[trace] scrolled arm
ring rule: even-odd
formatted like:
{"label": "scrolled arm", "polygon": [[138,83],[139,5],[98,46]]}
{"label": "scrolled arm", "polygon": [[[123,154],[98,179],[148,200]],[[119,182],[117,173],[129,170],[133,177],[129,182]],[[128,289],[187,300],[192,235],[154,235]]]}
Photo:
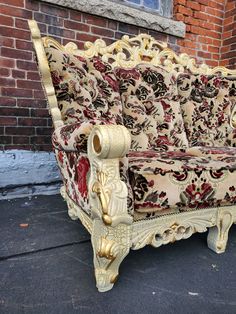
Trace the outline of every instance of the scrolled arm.
{"label": "scrolled arm", "polygon": [[129,150],[131,141],[130,135],[128,131],[124,126],[116,125],[100,125],[94,127],[89,137],[88,146],[88,156],[90,163],[91,170],[89,180],[89,199],[91,207],[91,211],[94,218],[99,218],[103,220],[104,224],[115,227],[118,223],[128,224],[132,224],[132,218],[128,213],[127,204],[128,190],[126,185],[120,178],[119,159],[124,157]]}
{"label": "scrolled arm", "polygon": [[131,143],[131,139],[130,135],[128,131],[124,126],[120,125],[98,125],[94,127],[92,132],[90,136],[90,145],[91,153],[95,155],[98,158],[104,159],[113,158],[121,158],[125,156],[128,152],[130,148]]}

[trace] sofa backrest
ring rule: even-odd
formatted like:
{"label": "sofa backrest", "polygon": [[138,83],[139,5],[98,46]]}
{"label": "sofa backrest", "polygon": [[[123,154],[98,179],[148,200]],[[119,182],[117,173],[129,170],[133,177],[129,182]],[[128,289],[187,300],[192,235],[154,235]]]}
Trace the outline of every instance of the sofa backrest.
{"label": "sofa backrest", "polygon": [[215,146],[219,147],[236,145],[236,130],[231,126],[230,119],[236,104],[236,77],[229,76],[225,77],[214,75],[203,75],[180,74],[178,78],[178,89],[180,97],[181,110],[183,115],[184,123],[190,147],[191,146]]}
{"label": "sofa backrest", "polygon": [[[166,43],[159,42],[149,35],[141,34],[133,38],[126,35],[110,45],[99,39],[93,43],[89,42],[85,43],[85,49],[80,51],[74,43],[69,43],[63,46],[50,37],[41,37],[36,21],[30,20],[29,24],[41,74],[53,121],[55,128],[67,123],[72,123],[77,121],[93,119],[100,123],[122,123],[122,109],[121,98],[118,89],[118,83],[113,71],[115,68],[130,69],[142,64],[149,67],[156,66],[170,73],[171,80],[164,78],[164,83],[170,90],[175,89],[174,84],[176,74],[186,72],[213,75],[219,71],[225,75],[236,74],[236,70],[231,70],[221,67],[211,68],[205,65],[196,65],[195,60],[184,54],[177,55],[174,51],[167,47]],[[168,92],[164,97],[166,102],[167,96],[172,98],[173,105],[161,105],[172,117],[167,129],[167,114],[162,113],[164,120],[162,124],[162,130],[166,137],[163,138],[163,150],[168,144],[180,147],[185,142],[181,132],[176,134],[171,132],[173,125],[180,126],[175,92]],[[155,147],[157,136],[147,136],[145,147]],[[160,106],[160,97],[153,96],[153,107]],[[230,121],[236,123],[236,109],[231,116]],[[159,128],[161,115],[157,114],[155,122]],[[151,119],[150,110],[145,113],[147,121]],[[156,94],[154,86],[146,82],[153,91],[152,95]],[[150,134],[146,122],[144,134]],[[142,78],[141,87],[145,79],[145,75],[141,74]],[[122,92],[122,100],[126,99],[125,93]],[[169,133],[175,137],[170,140]],[[163,76],[168,78],[167,72]],[[158,144],[161,139],[159,135]],[[129,123],[128,119],[124,123]],[[139,89],[136,85],[138,94]]]}
{"label": "sofa backrest", "polygon": [[152,65],[140,64],[131,69],[116,68],[115,73],[119,81],[121,97],[123,105],[123,114],[124,124],[130,132],[131,136],[131,150],[141,151],[151,149],[161,151],[173,150],[177,148],[186,148],[188,145],[184,129],[182,116],[180,112],[180,108],[176,81],[176,77],[173,73],[169,73],[162,68]]}
{"label": "sofa backrest", "polygon": [[52,81],[54,86],[59,108],[61,112],[64,123],[67,124],[91,120],[95,120],[106,123],[118,124],[122,124],[122,107],[117,80],[110,64],[102,61],[100,57],[94,57],[90,59],[86,59],[61,50],[53,47],[49,47],[45,49],[51,73]]}

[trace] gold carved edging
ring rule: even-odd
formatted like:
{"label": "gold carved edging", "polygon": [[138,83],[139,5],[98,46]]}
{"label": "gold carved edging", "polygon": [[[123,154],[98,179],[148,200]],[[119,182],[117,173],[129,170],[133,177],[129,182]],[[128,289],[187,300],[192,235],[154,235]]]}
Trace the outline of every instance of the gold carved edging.
{"label": "gold carved edging", "polygon": [[130,248],[130,227],[125,224],[120,224],[114,227],[106,226],[100,219],[94,219],[93,224],[92,237],[91,237],[94,253],[94,260],[95,274],[97,287],[100,292],[104,292],[110,290],[113,286],[118,277],[120,264],[129,252]]}
{"label": "gold carved edging", "polygon": [[30,29],[33,43],[35,51],[37,56],[39,72],[40,72],[43,85],[48,103],[50,112],[52,116],[53,124],[55,128],[55,129],[59,127],[64,125],[64,122],[62,120],[61,113],[58,107],[57,100],[51,77],[50,71],[47,58],[45,53],[43,40],[42,40],[39,28],[38,27],[37,22],[33,20],[28,20],[28,24]]}
{"label": "gold carved edging", "polygon": [[101,39],[97,39],[94,43],[90,42],[86,42],[84,46],[84,50],[80,50],[75,43],[70,42],[64,46],[61,45],[53,39],[48,37],[43,38],[44,45],[47,47],[53,47],[77,55],[88,58],[100,55],[104,61],[109,62],[114,67],[120,66],[118,67],[130,68],[134,67],[138,64],[143,63],[151,64],[156,66],[160,66],[168,71],[175,71],[179,73],[187,70],[194,74],[203,74],[212,75],[218,73],[222,73],[222,75],[236,75],[236,70],[232,70],[222,66],[219,66],[212,68],[205,64],[196,64],[196,60],[185,53],[178,55],[171,49],[167,45],[165,42],[160,42],[156,40],[151,36],[147,34],[140,34],[132,38],[125,34],[121,39],[109,45],[106,45],[105,41]]}
{"label": "gold carved edging", "polygon": [[114,226],[123,223],[128,225],[132,223],[132,217],[128,214],[127,205],[128,190],[126,184],[120,179],[119,166],[119,159],[125,156],[130,146],[130,136],[127,130],[124,126],[105,125],[95,126],[90,135],[88,142],[88,154],[91,170],[90,169],[89,188],[89,198],[91,206],[91,210],[93,217],[102,219],[105,225]]}
{"label": "gold carved edging", "polygon": [[228,233],[233,223],[236,223],[236,207],[234,208],[230,207],[232,208],[222,208],[217,211],[216,220],[216,226],[215,226],[209,230],[208,239],[207,238],[208,246],[208,247],[217,253],[221,253],[225,252],[226,247],[228,239]]}
{"label": "gold carved edging", "polygon": [[96,193],[99,199],[101,205],[102,213],[102,218],[105,224],[107,225],[111,225],[112,223],[112,219],[110,215],[108,213],[108,206],[110,201],[111,193],[110,187],[109,187],[107,183],[108,179],[108,175],[107,172],[97,170],[96,172],[97,176],[97,181],[95,181],[92,187],[92,192]]}
{"label": "gold carved edging", "polygon": [[221,208],[211,208],[189,212],[166,215],[153,220],[147,220],[133,223],[132,228],[132,236],[131,234],[132,241],[131,248],[135,250],[140,249],[146,245],[150,245],[157,247],[183,239],[187,239],[194,233],[199,232],[197,233],[205,232],[209,227],[208,244],[209,248],[218,253],[217,246],[226,247],[228,231],[233,222],[236,221],[236,215],[235,208],[231,207],[223,207]]}
{"label": "gold carved edging", "polygon": [[130,250],[130,230],[133,218],[128,214],[127,205],[127,200],[128,192],[126,184],[120,179],[119,166],[119,158],[123,158],[129,149],[130,145],[130,136],[126,128],[122,126],[102,125],[93,128],[88,140],[88,156],[90,163],[89,192],[89,199],[91,207],[91,212],[93,220],[92,241],[94,256],[95,275],[98,290],[101,292],[107,291],[111,289],[118,276],[119,268],[120,264]]}

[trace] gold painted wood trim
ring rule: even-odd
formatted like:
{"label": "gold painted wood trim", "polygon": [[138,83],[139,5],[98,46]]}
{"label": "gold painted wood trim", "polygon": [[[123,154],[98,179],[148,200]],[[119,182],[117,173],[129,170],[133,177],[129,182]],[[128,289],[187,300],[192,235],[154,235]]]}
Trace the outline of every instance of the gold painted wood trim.
{"label": "gold painted wood trim", "polygon": [[45,47],[54,47],[60,50],[87,58],[91,58],[98,55],[102,57],[103,61],[109,62],[114,67],[118,66],[126,68],[131,68],[141,63],[151,64],[156,66],[160,66],[168,71],[176,71],[178,74],[187,70],[194,74],[204,74],[211,75],[221,73],[225,76],[228,75],[236,75],[236,70],[232,70],[222,66],[218,66],[213,68],[205,64],[196,64],[196,60],[185,53],[178,55],[163,42],[156,41],[153,37],[147,34],[140,34],[135,37],[131,37],[125,35],[120,39],[109,45],[106,45],[105,41],[101,39],[97,39],[94,43],[90,42],[85,42],[84,46],[84,50],[80,50],[75,43],[71,42],[67,43],[65,46],[61,45],[55,40],[49,37],[43,37],[43,43]]}
{"label": "gold painted wood trim", "polygon": [[33,20],[28,20],[28,24],[30,29],[34,48],[36,52],[38,63],[39,70],[42,78],[42,81],[49,107],[50,112],[52,116],[53,124],[55,129],[60,126],[64,125],[63,121],[62,120],[61,113],[58,107],[57,100],[51,77],[50,70],[48,64],[47,58],[45,52],[44,47],[39,28],[38,27],[37,22]]}

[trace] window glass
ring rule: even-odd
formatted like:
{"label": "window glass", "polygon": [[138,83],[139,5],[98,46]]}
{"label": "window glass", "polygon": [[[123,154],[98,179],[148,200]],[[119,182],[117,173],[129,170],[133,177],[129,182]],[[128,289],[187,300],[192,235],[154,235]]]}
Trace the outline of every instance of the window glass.
{"label": "window glass", "polygon": [[143,6],[149,8],[157,10],[159,10],[159,1],[157,0],[143,0]]}
{"label": "window glass", "polygon": [[140,7],[140,9],[144,9],[145,11],[145,8],[150,10],[150,9],[157,12],[159,14],[166,17],[170,17],[172,16],[172,12],[173,0],[122,0],[122,2],[130,3],[132,6],[132,4],[135,6]]}

